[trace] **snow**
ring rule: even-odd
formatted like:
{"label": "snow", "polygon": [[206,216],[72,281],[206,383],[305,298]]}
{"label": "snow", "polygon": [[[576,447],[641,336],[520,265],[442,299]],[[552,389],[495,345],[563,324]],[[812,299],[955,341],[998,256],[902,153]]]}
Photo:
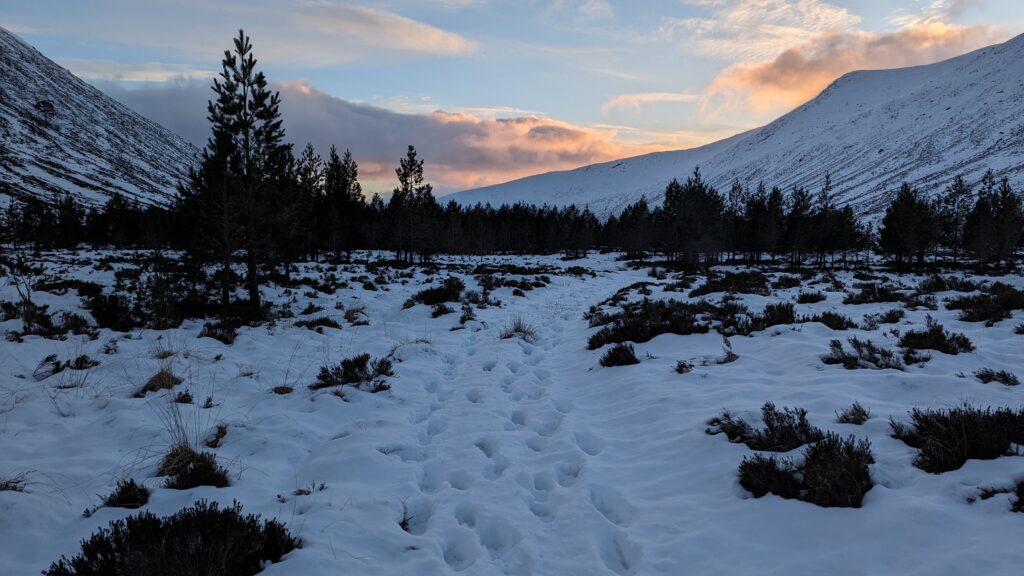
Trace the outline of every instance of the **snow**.
{"label": "snow", "polygon": [[[48,202],[56,194],[69,193],[85,204],[101,204],[115,192],[145,204],[167,203],[176,192],[178,183],[188,172],[199,151],[177,135],[137,114],[73,75],[0,26],[0,184],[0,203],[7,203],[7,197],[39,197]],[[47,126],[33,107],[42,99],[54,103],[55,111]]]}
{"label": "snow", "polygon": [[[402,307],[412,293],[447,276],[417,274],[406,284],[393,282],[380,291],[364,291],[359,282],[330,296],[296,294],[295,313],[314,301],[345,326],[319,334],[282,319],[276,325],[241,329],[233,346],[197,336],[202,324],[191,320],[171,331],[136,330],[125,336],[104,330],[99,338],[0,342],[0,476],[28,472],[28,492],[0,492],[0,556],[4,574],[36,574],[99,527],[133,512],[102,507],[86,519],[81,510],[97,506],[119,478],[132,477],[154,489],[148,510],[168,515],[200,498],[242,503],[247,510],[283,520],[304,544],[264,574],[471,574],[475,575],[770,574],[899,575],[1018,574],[1022,557],[1016,542],[1022,517],[1009,511],[1008,495],[968,504],[982,487],[1007,486],[1024,474],[1024,460],[1016,456],[968,463],[960,470],[933,476],[911,466],[916,451],[889,436],[889,417],[905,421],[911,407],[948,407],[963,403],[1020,407],[1022,390],[960,377],[984,366],[1024,372],[1012,318],[990,328],[958,321],[952,311],[909,311],[899,330],[922,325],[929,312],[949,330],[967,333],[978,349],[955,357],[936,353],[929,363],[902,371],[846,370],[820,362],[830,340],[854,335],[893,347],[892,327],[835,333],[818,323],[781,326],[730,341],[739,360],[717,366],[723,343],[718,333],[688,336],[663,335],[635,347],[641,365],[600,368],[601,350],[587,351],[586,310],[623,287],[650,279],[646,270],[630,270],[609,254],[566,263],[552,257],[486,258],[491,262],[585,266],[598,272],[596,277],[551,274],[552,284],[515,298],[506,288],[493,293],[505,305],[478,310],[466,329],[452,331],[458,313],[432,319],[429,306]],[[876,462],[870,469],[875,482],[861,509],[827,509],[770,496],[755,500],[737,484],[737,466],[750,449],[705,432],[705,421],[726,409],[754,422],[764,401],[806,408],[813,425],[871,440]],[[216,456],[232,473],[232,487],[164,490],[154,471],[170,440],[165,394],[132,399],[133,392],[167,361],[197,402],[181,408],[189,432],[198,442],[221,422],[229,428]],[[350,392],[348,400],[308,388],[320,366],[361,352],[380,357],[393,351],[396,363],[389,393]],[[42,357],[55,353],[63,360],[85,353],[101,361],[81,387],[62,390],[68,371],[36,382],[31,375]],[[81,264],[106,253],[45,254],[47,269],[62,276],[113,284],[113,273]],[[830,291],[825,302],[796,306],[799,315],[836,310],[853,318],[890,309],[893,304],[842,305],[843,293]],[[534,342],[498,338],[501,330],[519,315],[538,330]],[[873,414],[863,426],[836,424],[834,415],[857,399]],[[792,301],[802,288],[739,297],[755,311],[772,302]],[[39,292],[36,300],[56,310],[79,310],[74,290],[63,296]],[[336,304],[365,307],[370,326],[354,327],[343,322]],[[472,290],[477,286],[469,271],[480,259],[444,258]],[[289,301],[279,288],[267,288],[266,296],[278,303]],[[673,372],[678,359],[696,365],[689,375]],[[14,300],[14,288],[0,282],[0,300]],[[296,388],[291,394],[275,395],[270,389],[283,383]],[[686,297],[654,287],[651,298]],[[159,347],[176,351],[168,361],[153,357]],[[116,337],[117,352],[104,355],[102,348]],[[7,321],[0,331],[19,330],[20,321]],[[853,274],[839,271],[837,278],[851,286]],[[294,496],[295,489],[313,486],[309,496]],[[921,278],[894,278],[912,287]],[[1020,287],[1020,276],[1000,278]],[[201,408],[208,394],[215,406]]]}
{"label": "snow", "polygon": [[464,205],[516,203],[588,206],[601,217],[614,213],[643,196],[660,203],[666,184],[673,178],[685,179],[698,165],[705,177],[725,192],[736,178],[752,188],[761,180],[768,186],[820,188],[826,172],[830,173],[838,199],[853,206],[862,215],[878,215],[903,180],[929,192],[939,192],[959,173],[975,182],[989,167],[1018,187],[1023,184],[1024,163],[1019,152],[1024,142],[1024,35],[1003,44],[985,48],[941,63],[902,69],[854,72],[841,77],[815,99],[767,125],[699,148],[647,155],[560,172],[552,172],[494,186],[461,192],[450,197]]}

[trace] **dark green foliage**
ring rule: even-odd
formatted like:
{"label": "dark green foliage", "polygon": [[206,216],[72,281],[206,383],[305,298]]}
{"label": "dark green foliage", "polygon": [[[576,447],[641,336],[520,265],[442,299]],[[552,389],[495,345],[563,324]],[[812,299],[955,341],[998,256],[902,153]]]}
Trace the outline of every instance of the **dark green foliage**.
{"label": "dark green foliage", "polygon": [[641,301],[624,304],[620,313],[600,316],[599,322],[605,326],[588,339],[588,348],[593,350],[610,343],[621,343],[625,342],[644,343],[659,335],[669,333],[683,335],[706,333],[711,329],[709,324],[698,319],[698,314],[708,312],[711,306],[706,303],[685,303],[673,300],[663,301],[652,301],[645,298]]}
{"label": "dark green foliage", "polygon": [[868,466],[874,462],[868,439],[857,441],[852,437],[844,439],[830,432],[823,439],[807,448],[802,469],[802,477],[805,490],[802,496],[803,500],[824,507],[846,507],[859,508],[865,495],[873,485]]}
{"label": "dark green foliage", "polygon": [[1002,283],[993,283],[984,294],[954,298],[946,302],[947,309],[954,310],[960,310],[960,320],[971,322],[984,322],[989,326],[1009,317],[1014,310],[1024,310],[1024,292]]}
{"label": "dark green foliage", "polygon": [[870,417],[870,412],[858,402],[854,402],[849,408],[837,413],[837,417],[836,422],[846,424],[860,425],[867,421]]}
{"label": "dark green foliage", "polygon": [[200,332],[199,337],[208,337],[219,341],[227,345],[232,345],[237,336],[238,321],[234,319],[224,319],[211,322],[206,322]]}
{"label": "dark green foliage", "polygon": [[1010,453],[1011,443],[1024,443],[1024,411],[1015,412],[1007,408],[993,409],[979,409],[966,404],[946,410],[928,410],[914,409],[911,413],[912,425],[908,426],[894,421],[890,422],[894,437],[919,450],[914,465],[928,472],[939,473],[958,469],[969,459],[993,459]]}
{"label": "dark green foliage", "polygon": [[789,289],[799,287],[802,282],[800,278],[796,276],[781,275],[772,283],[772,287],[776,289]]}
{"label": "dark green foliage", "polygon": [[438,304],[433,307],[431,314],[431,318],[437,318],[454,312],[454,309],[449,306],[445,304]]}
{"label": "dark green foliage", "polygon": [[983,383],[997,382],[1009,386],[1015,386],[1020,384],[1019,380],[1015,374],[1004,370],[996,371],[990,368],[983,368],[975,371],[974,376]]}
{"label": "dark green foliage", "polygon": [[764,327],[770,327],[778,325],[784,325],[796,323],[795,309],[793,304],[788,302],[779,302],[781,303],[768,304],[765,309],[761,317]]}
{"label": "dark green foliage", "polygon": [[291,536],[285,526],[275,520],[265,521],[254,515],[243,515],[241,505],[235,503],[232,507],[220,509],[217,503],[198,502],[166,518],[160,518],[147,511],[112,523],[83,541],[80,553],[70,558],[64,556],[42,573],[46,576],[185,576],[207,575],[228,576],[252,576],[262,571],[266,564],[279,562],[283,556],[301,544]]}
{"label": "dark green foliage", "polygon": [[600,360],[600,365],[604,367],[608,367],[634,365],[640,363],[635,354],[633,346],[629,344],[616,344],[603,355]]}
{"label": "dark green foliage", "polygon": [[923,264],[926,253],[934,248],[938,243],[940,231],[940,219],[937,204],[905,182],[887,209],[881,224],[878,243],[881,251],[892,255],[897,266],[901,266],[916,258],[918,266]]}
{"label": "dark green foliage", "polygon": [[860,285],[858,293],[848,293],[844,299],[843,304],[856,304],[881,303],[900,302],[904,300],[904,296],[893,286],[885,284],[873,283]]}
{"label": "dark green foliage", "polygon": [[127,296],[115,293],[106,295],[100,294],[84,299],[84,307],[88,310],[99,327],[119,331],[129,331],[144,325],[141,311],[136,302],[131,301]]}
{"label": "dark green foliage", "polygon": [[347,385],[362,389],[366,389],[374,393],[385,391],[391,387],[383,379],[394,375],[392,361],[388,358],[379,358],[371,361],[369,354],[365,353],[342,360],[339,365],[327,367],[321,367],[317,380],[309,387],[314,390]]}
{"label": "dark green foliage", "polygon": [[885,369],[890,368],[900,370],[904,369],[903,363],[897,355],[888,349],[880,348],[868,340],[863,341],[854,336],[847,340],[853,350],[849,352],[845,350],[840,340],[831,340],[830,345],[830,352],[822,358],[823,362],[829,365],[841,365],[848,369],[858,369],[862,368]]}
{"label": "dark green foliage", "polygon": [[444,280],[440,286],[435,287],[422,290],[416,293],[405,303],[405,307],[410,307],[418,303],[430,306],[434,306],[445,303],[459,301],[465,286],[461,279],[454,277],[449,277]]}
{"label": "dark green foliage", "polygon": [[844,439],[830,432],[805,449],[803,465],[798,468],[788,459],[758,454],[744,459],[739,468],[740,484],[758,498],[771,493],[787,499],[798,499],[823,507],[842,507],[859,508],[865,495],[873,485],[868,466],[874,461],[868,440],[857,441],[852,437]]}
{"label": "dark green foliage", "polygon": [[294,323],[296,327],[301,327],[321,333],[323,333],[323,328],[341,329],[341,325],[336,321],[329,317],[325,316],[321,316],[316,318],[300,320]]}
{"label": "dark green foliage", "polygon": [[693,298],[719,292],[765,295],[769,294],[768,279],[763,273],[755,271],[748,271],[744,272],[728,272],[721,276],[709,275],[705,283],[690,292],[689,296]]}
{"label": "dark green foliage", "polygon": [[141,507],[148,503],[150,495],[149,489],[139,484],[133,479],[127,480],[119,480],[114,491],[104,499],[103,506],[117,508],[136,509]]}
{"label": "dark green foliage", "polygon": [[937,274],[933,274],[919,282],[918,286],[916,291],[921,294],[933,294],[939,292],[951,291],[962,292],[971,292],[978,289],[978,284],[968,279],[954,276],[943,277]]}
{"label": "dark green foliage", "polygon": [[831,311],[827,311],[822,313],[811,316],[805,316],[801,322],[818,322],[823,324],[832,330],[841,331],[858,327],[855,322],[849,318],[839,313]]}
{"label": "dark green foliage", "polygon": [[825,294],[819,291],[813,292],[801,292],[798,296],[796,301],[800,304],[811,304],[821,302],[827,299]]}
{"label": "dark green foliage", "polygon": [[899,340],[899,346],[909,350],[933,350],[952,355],[974,351],[974,346],[966,336],[960,333],[952,334],[948,332],[930,316],[928,316],[925,330],[905,332]]}
{"label": "dark green foliage", "polygon": [[796,499],[800,497],[801,485],[797,478],[797,471],[790,460],[780,458],[774,455],[756,454],[750,457],[745,457],[739,467],[739,481],[742,487],[753,494],[754,498],[760,498],[770,493],[786,499]]}
{"label": "dark green foliage", "polygon": [[806,416],[806,410],[795,408],[785,408],[779,412],[771,401],[762,406],[763,429],[757,430],[744,421],[736,419],[728,411],[708,421],[708,434],[725,433],[731,442],[742,442],[752,449],[762,451],[787,452],[806,444],[820,440],[823,436],[822,431],[808,422]]}
{"label": "dark green foliage", "polygon": [[196,452],[189,449],[177,453],[175,462],[170,467],[171,474],[164,484],[166,488],[172,489],[185,490],[201,486],[210,486],[222,489],[230,484],[227,471],[217,463],[215,455],[207,452]]}

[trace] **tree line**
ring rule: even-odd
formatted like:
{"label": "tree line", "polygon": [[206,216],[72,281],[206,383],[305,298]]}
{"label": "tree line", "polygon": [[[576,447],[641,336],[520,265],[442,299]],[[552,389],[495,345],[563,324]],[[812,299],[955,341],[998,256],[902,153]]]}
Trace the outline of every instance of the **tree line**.
{"label": "tree line", "polygon": [[424,176],[424,162],[411,145],[395,170],[398,184],[387,199],[376,193],[366,200],[359,181],[359,168],[350,151],[331,148],[325,160],[308,143],[298,155],[286,141],[279,109],[280,95],[270,90],[265,75],[257,69],[250,40],[242,31],[225,53],[207,110],[212,133],[196,168],[185,176],[172,206],[145,206],[115,194],[103,207],[84,207],[68,194],[46,202],[37,199],[13,200],[0,216],[0,242],[31,245],[36,248],[72,248],[84,243],[96,246],[167,248],[185,250],[198,262],[216,265],[222,303],[228,302],[237,282],[231,266],[240,260],[246,271],[241,283],[251,303],[259,305],[259,288],[268,269],[290,270],[290,264],[305,259],[344,261],[357,249],[387,249],[401,262],[429,261],[438,252],[470,254],[563,252],[573,258],[597,249],[622,250],[637,259],[656,253],[687,267],[734,260],[782,259],[795,266],[811,261],[819,267],[859,258],[873,250],[888,254],[897,267],[924,263],[927,256],[943,248],[955,262],[967,254],[980,263],[1007,266],[1014,262],[1023,223],[1021,199],[1006,180],[998,181],[990,171],[974,187],[959,177],[942,193],[933,197],[904,184],[893,197],[877,231],[860,221],[849,206],[838,207],[828,174],[816,192],[798,186],[786,193],[778,187],[734,185],[722,194],[695,170],[688,178],[670,181],[660,202],[643,198],[603,222],[586,207],[458,205],[438,202]]}

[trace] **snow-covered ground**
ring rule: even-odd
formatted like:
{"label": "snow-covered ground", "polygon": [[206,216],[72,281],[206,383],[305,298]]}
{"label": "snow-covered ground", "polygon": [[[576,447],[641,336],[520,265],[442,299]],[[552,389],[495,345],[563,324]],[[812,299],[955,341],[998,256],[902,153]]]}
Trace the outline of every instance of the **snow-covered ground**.
{"label": "snow-covered ground", "polygon": [[[493,292],[504,306],[476,310],[478,320],[457,331],[459,312],[432,319],[429,306],[402,307],[409,295],[448,276],[447,270],[367,292],[358,281],[330,296],[296,294],[295,313],[314,301],[345,327],[319,334],[284,320],[258,328],[242,328],[233,346],[197,336],[203,323],[187,320],[179,329],[118,334],[103,329],[98,339],[0,341],[0,477],[28,473],[26,492],[0,492],[0,575],[37,574],[61,555],[77,553],[81,539],[132,510],[103,508],[84,518],[122,478],[135,478],[154,490],[147,509],[164,516],[205,497],[284,521],[304,545],[264,571],[268,575],[508,574],[566,576],[632,574],[916,575],[1019,574],[1023,555],[1018,542],[1023,516],[1009,512],[1009,495],[969,504],[983,487],[1007,486],[1024,475],[1024,460],[1016,456],[968,463],[959,470],[934,476],[912,466],[916,451],[889,436],[889,417],[905,421],[911,407],[948,407],[964,403],[1020,407],[1023,389],[974,380],[970,373],[984,366],[1024,373],[1021,343],[1013,318],[990,327],[958,321],[953,311],[910,310],[898,329],[922,325],[929,312],[949,330],[967,334],[977,351],[956,356],[934,353],[931,362],[905,370],[849,370],[821,363],[832,339],[855,335],[894,347],[893,326],[837,333],[818,323],[779,326],[730,341],[739,360],[718,366],[724,342],[718,333],[689,336],[663,335],[636,347],[640,365],[602,369],[601,350],[587,351],[587,309],[631,283],[654,280],[607,255],[564,263],[554,257],[489,258],[485,261],[591,267],[597,277],[551,274],[551,285],[515,297],[507,287]],[[876,462],[870,469],[875,483],[860,509],[825,508],[772,496],[754,499],[737,482],[737,466],[751,449],[705,433],[706,420],[728,409],[755,422],[765,401],[806,408],[813,425],[871,440]],[[170,443],[166,394],[131,397],[146,380],[165,364],[183,378],[196,403],[179,406],[193,440],[200,443],[220,423],[228,427],[216,457],[232,472],[232,486],[179,491],[163,488],[155,467]],[[346,401],[326,391],[308,390],[321,366],[361,353],[382,356],[394,351],[392,390],[378,394],[350,391]],[[65,372],[37,382],[32,372],[49,353],[66,360],[84,353],[102,362],[84,375]],[[893,308],[893,304],[842,305],[843,292],[829,291],[825,302],[796,306],[799,315],[836,309],[854,319]],[[72,263],[67,255],[49,255],[49,270],[111,285],[114,273]],[[862,427],[835,423],[835,414],[857,400],[873,415]],[[794,300],[801,287],[739,298],[754,311],[769,303]],[[38,292],[35,299],[52,310],[80,310],[74,289],[62,296]],[[537,329],[532,342],[498,336],[519,315]],[[365,306],[370,326],[352,327],[337,305]],[[480,259],[444,258],[441,263],[466,265],[457,275],[476,290],[470,270]],[[14,300],[14,289],[0,279],[0,300]],[[688,375],[673,370],[680,359],[696,365]],[[650,298],[686,298],[654,287]],[[2,331],[20,330],[20,320],[0,323]],[[280,289],[270,288],[268,299],[287,302]],[[853,285],[852,272],[837,272],[838,280]],[[281,384],[295,387],[289,395],[272,392]],[[159,350],[174,351],[169,359],[156,359]],[[911,288],[920,278],[900,278]]]}

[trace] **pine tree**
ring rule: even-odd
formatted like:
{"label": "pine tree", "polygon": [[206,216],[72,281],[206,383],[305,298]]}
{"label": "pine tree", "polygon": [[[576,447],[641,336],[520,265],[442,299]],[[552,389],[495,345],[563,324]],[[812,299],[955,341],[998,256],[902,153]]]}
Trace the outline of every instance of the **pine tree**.
{"label": "pine tree", "polygon": [[923,265],[926,253],[938,244],[939,228],[938,206],[925,198],[908,184],[904,183],[887,209],[879,233],[879,247],[883,252],[893,255],[897,266],[901,266],[915,256],[919,265]]}
{"label": "pine tree", "polygon": [[940,211],[942,223],[943,245],[952,250],[954,263],[958,261],[960,253],[964,248],[964,231],[967,218],[972,209],[973,193],[970,186],[966,182],[963,177],[958,175],[947,188],[941,199],[941,207]]}
{"label": "pine tree", "polygon": [[410,144],[405,158],[400,160],[400,164],[396,171],[399,183],[394,190],[387,209],[393,228],[392,237],[397,259],[412,262],[414,251],[418,251],[426,259],[432,251],[433,222],[438,208],[432,193],[432,186],[424,181],[424,161],[417,158],[416,148]]}

